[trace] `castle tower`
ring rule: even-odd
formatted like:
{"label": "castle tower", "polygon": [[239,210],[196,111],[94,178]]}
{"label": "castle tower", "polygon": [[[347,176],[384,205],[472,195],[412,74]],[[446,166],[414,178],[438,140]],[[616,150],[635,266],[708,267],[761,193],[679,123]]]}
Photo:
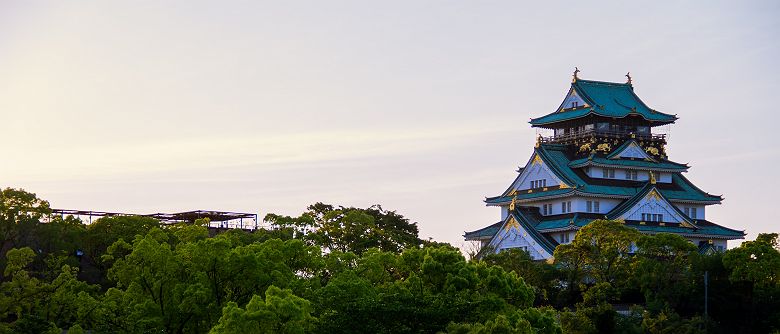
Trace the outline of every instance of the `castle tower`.
{"label": "castle tower", "polygon": [[655,127],[674,123],[678,117],[651,109],[635,94],[629,74],[627,83],[602,82],[578,79],[576,70],[571,86],[562,103],[553,113],[530,120],[531,126],[552,132],[548,137],[539,136],[533,154],[507,189],[498,196],[486,198],[486,205],[500,207],[501,217],[499,222],[478,230],[464,233],[465,240],[481,241],[483,249],[496,252],[510,248],[523,248],[538,260],[551,258],[557,245],[571,242],[579,229],[596,219],[624,220],[625,224],[647,234],[666,232],[679,234],[700,247],[701,252],[721,251],[726,249],[726,240],[743,239],[744,232],[727,228],[706,220],[706,206],[722,203],[723,197],[702,191],[683,176],[690,166],[669,160],[666,153],[666,136],[652,132]]}

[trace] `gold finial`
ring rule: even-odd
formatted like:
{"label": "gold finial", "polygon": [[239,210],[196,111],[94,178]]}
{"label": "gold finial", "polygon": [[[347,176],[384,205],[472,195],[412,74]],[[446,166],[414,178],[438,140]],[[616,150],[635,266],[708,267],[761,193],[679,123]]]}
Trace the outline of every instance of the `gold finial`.
{"label": "gold finial", "polygon": [[518,197],[514,196],[512,200],[509,207],[511,212],[515,210],[516,202],[516,198]]}
{"label": "gold finial", "polygon": [[626,72],[628,73],[625,75],[627,78],[627,84],[632,84],[632,79],[630,75],[630,72]]}
{"label": "gold finial", "polygon": [[655,173],[651,171],[650,173],[649,171],[650,180],[651,184],[656,184],[656,182]]}
{"label": "gold finial", "polygon": [[573,73],[573,77],[572,81],[573,83],[577,81],[578,79],[578,73],[581,71],[576,67],[575,66],[575,71]]}

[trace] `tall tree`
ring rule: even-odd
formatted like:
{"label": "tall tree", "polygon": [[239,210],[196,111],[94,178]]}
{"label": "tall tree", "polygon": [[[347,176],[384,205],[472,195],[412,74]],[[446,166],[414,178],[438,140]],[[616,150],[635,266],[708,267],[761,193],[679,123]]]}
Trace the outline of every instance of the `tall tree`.
{"label": "tall tree", "polygon": [[620,221],[596,220],[579,230],[572,243],[559,245],[556,249],[554,255],[556,262],[574,270],[580,270],[597,282],[605,282],[614,286],[626,283],[630,275],[633,247],[641,235],[637,230],[623,225]]}
{"label": "tall tree", "polygon": [[637,243],[637,254],[634,273],[634,278],[638,283],[645,297],[648,308],[658,313],[668,307],[677,308],[681,302],[691,299],[689,294],[692,290],[694,281],[691,261],[691,257],[695,256],[698,250],[696,246],[684,238],[676,234],[660,233],[656,235],[643,235]]}
{"label": "tall tree", "polygon": [[33,193],[28,192],[21,189],[5,188],[0,193],[0,259],[4,259],[7,251],[14,247],[32,244],[32,238],[34,234],[34,230],[41,221],[50,216],[51,210],[47,201],[40,199]]}

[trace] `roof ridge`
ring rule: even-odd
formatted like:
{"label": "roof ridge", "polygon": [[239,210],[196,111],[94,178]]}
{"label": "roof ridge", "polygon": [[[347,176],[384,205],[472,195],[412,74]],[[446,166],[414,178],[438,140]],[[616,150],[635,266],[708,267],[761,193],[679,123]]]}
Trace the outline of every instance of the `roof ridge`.
{"label": "roof ridge", "polygon": [[619,86],[632,87],[632,84],[627,83],[611,82],[594,80],[582,79],[578,78],[576,82],[572,83],[573,84],[582,82],[596,84],[612,85]]}

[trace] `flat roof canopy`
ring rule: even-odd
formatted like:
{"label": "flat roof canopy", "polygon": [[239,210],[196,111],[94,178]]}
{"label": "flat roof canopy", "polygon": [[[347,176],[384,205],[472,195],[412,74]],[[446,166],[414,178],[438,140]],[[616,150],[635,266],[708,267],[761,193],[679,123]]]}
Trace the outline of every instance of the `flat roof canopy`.
{"label": "flat roof canopy", "polygon": [[[208,218],[211,223],[242,221],[240,227],[244,228],[243,219],[250,219],[256,226],[257,222],[257,214],[236,212],[208,210],[198,210],[174,213],[162,213],[140,214],[117,212],[110,212],[86,210],[52,209],[52,214],[61,215],[88,216],[91,224],[92,217],[131,216],[149,217],[159,220],[164,223],[194,223],[196,219]],[[227,227],[227,224],[220,225]]]}

